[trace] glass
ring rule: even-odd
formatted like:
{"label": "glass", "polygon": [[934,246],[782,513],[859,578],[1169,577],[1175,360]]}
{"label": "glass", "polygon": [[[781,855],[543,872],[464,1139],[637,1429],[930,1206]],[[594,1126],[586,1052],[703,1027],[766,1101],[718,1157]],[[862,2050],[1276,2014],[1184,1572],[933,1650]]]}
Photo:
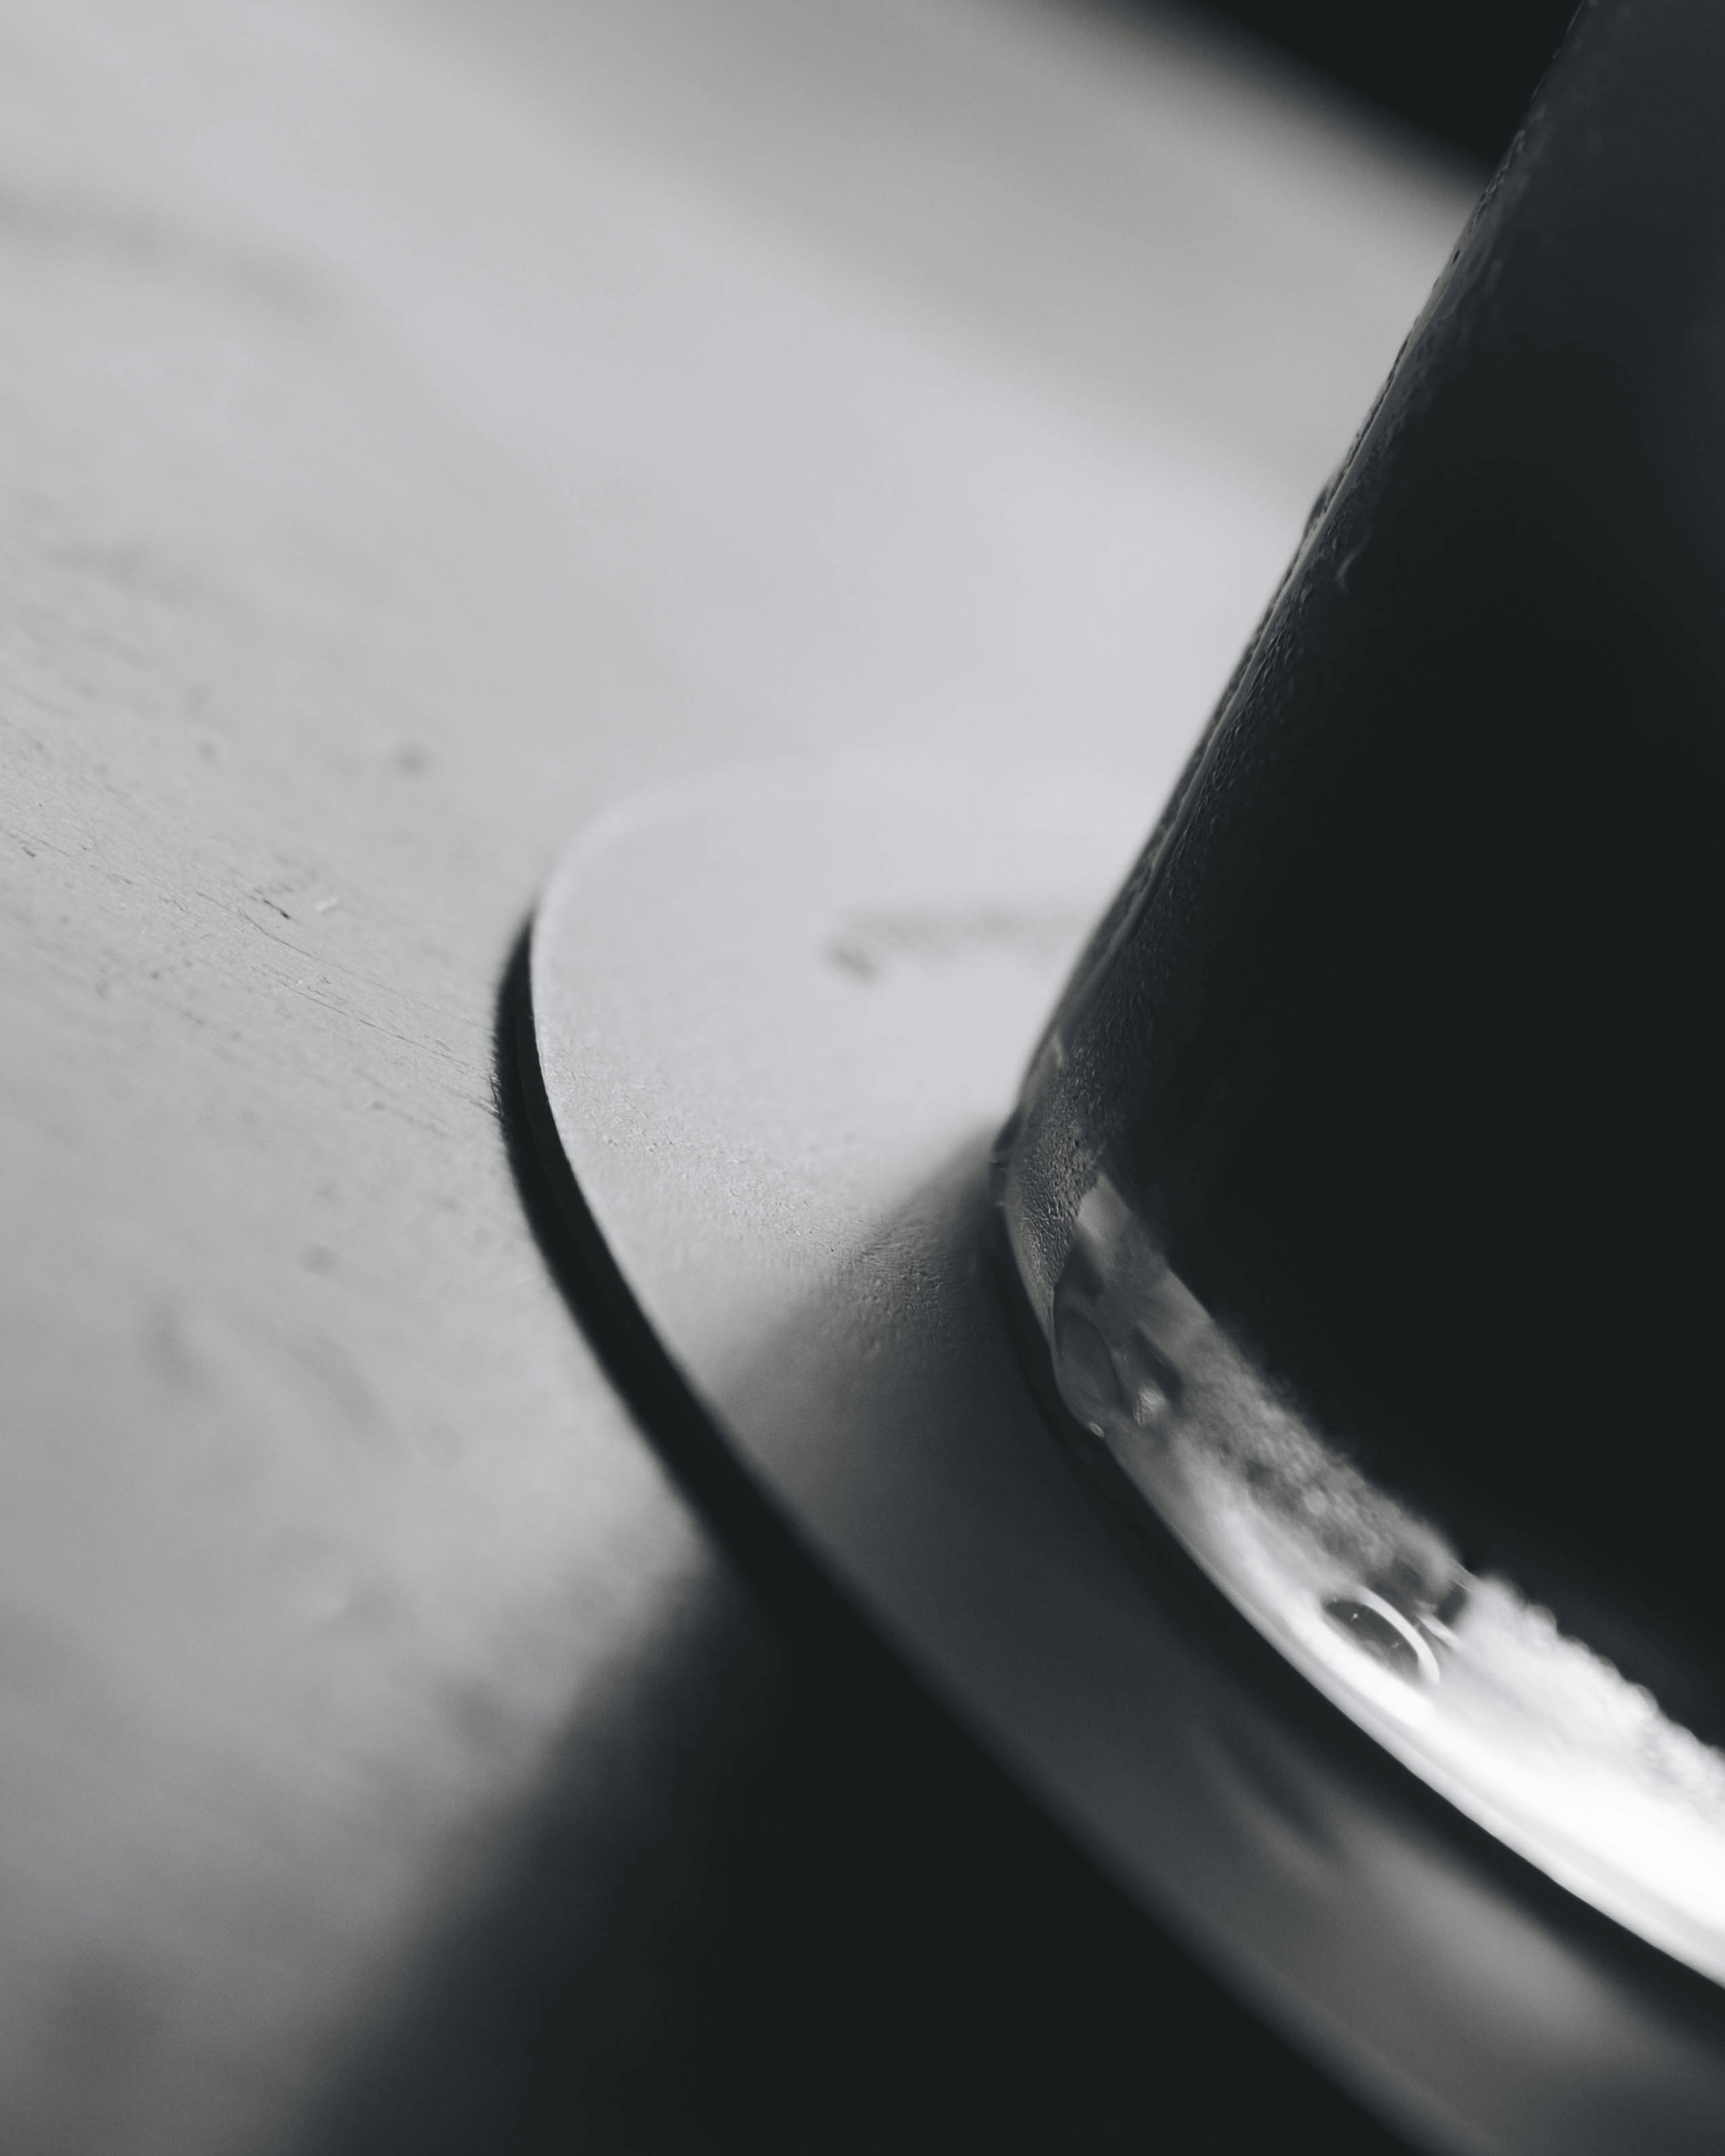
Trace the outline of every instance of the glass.
{"label": "glass", "polygon": [[1548,1874],[1691,1966],[1725,1980],[1725,1426],[1718,1374],[1725,1281],[1725,1080],[1716,1005],[1725,951],[1725,13],[1685,3],[1586,13],[1303,546],[1178,793],[1055,1015],[1004,1148],[999,1188],[1010,1245],[1080,1442],[1099,1445],[1221,1589],[1316,1686],[1419,1775]]}

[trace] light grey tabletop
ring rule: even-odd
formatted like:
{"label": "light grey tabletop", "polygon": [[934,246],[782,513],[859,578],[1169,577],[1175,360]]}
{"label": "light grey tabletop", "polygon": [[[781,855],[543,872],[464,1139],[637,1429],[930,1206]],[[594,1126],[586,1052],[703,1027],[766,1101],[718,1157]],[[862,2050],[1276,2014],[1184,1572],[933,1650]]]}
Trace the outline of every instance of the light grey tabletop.
{"label": "light grey tabletop", "polygon": [[245,2152],[311,2135],[376,2031],[506,1902],[546,1895],[593,2012],[700,1853],[707,1796],[772,1734],[777,1650],[572,1326],[527,1229],[493,1111],[493,1005],[508,953],[567,835],[608,803],[664,779],[859,742],[1010,761],[1047,748],[1122,776],[1151,815],[1466,213],[1467,183],[1181,31],[1012,0],[4,0],[0,14],[0,1130],[6,1430],[0,1472],[0,2138],[13,2150]]}

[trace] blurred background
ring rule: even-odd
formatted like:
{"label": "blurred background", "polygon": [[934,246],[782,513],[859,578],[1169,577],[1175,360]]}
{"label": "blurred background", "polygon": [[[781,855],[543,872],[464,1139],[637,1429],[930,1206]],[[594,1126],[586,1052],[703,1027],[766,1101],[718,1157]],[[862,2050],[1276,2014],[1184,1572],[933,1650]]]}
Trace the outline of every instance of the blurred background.
{"label": "blurred background", "polygon": [[1400,0],[1376,7],[1365,0],[1218,0],[1202,19],[1236,26],[1271,54],[1291,59],[1322,81],[1404,126],[1423,132],[1483,166],[1494,166],[1508,146],[1538,83],[1577,9],[1566,0],[1512,0],[1499,7],[1486,0],[1461,0],[1444,8],[1423,8]]}
{"label": "blurred background", "polygon": [[1098,1878],[933,1712],[763,1577],[719,1505],[660,1460],[557,1290],[557,1224],[518,1144],[496,998],[535,896],[569,834],[612,800],[746,759],[918,742],[988,761],[1070,757],[1141,796],[1146,829],[1563,27],[1561,7],[1240,0],[1211,13],[986,0],[0,0],[0,1136],[7,1431],[0,1465],[0,2141],[18,2151],[827,2152],[1221,2150],[1303,2135],[1338,2151],[1392,2145]]}

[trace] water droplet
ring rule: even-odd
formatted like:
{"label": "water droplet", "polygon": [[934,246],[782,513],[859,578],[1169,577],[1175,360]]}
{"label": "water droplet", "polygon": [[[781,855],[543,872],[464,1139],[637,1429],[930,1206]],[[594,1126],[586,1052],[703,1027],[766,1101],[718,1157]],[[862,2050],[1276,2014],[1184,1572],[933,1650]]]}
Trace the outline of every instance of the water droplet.
{"label": "water droplet", "polygon": [[1392,1605],[1370,1590],[1363,1590],[1358,1596],[1336,1596],[1322,1604],[1325,1617],[1382,1667],[1411,1683],[1435,1681],[1439,1673],[1433,1651],[1412,1623]]}
{"label": "water droplet", "polygon": [[1061,1396],[1075,1416],[1096,1435],[1103,1435],[1107,1421],[1122,1414],[1124,1403],[1107,1343],[1091,1317],[1057,1291],[1055,1318],[1055,1374]]}

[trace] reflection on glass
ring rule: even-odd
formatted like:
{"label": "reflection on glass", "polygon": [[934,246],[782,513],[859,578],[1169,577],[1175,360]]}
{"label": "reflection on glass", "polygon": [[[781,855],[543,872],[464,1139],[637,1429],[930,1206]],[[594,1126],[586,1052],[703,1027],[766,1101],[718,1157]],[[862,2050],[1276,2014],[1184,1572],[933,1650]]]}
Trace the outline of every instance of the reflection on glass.
{"label": "reflection on glass", "polygon": [[1725,1758],[1666,1717],[1653,1698],[1500,1578],[1471,1575],[1442,1532],[1377,1488],[1301,1417],[1209,1314],[1167,1262],[1151,1228],[1104,1173],[1085,1195],[1053,1301],[1050,1345],[1061,1396],[1219,1587],[1286,1657],[1351,1717],[1461,1809],[1594,1905],[1708,1976],[1725,1981]]}

